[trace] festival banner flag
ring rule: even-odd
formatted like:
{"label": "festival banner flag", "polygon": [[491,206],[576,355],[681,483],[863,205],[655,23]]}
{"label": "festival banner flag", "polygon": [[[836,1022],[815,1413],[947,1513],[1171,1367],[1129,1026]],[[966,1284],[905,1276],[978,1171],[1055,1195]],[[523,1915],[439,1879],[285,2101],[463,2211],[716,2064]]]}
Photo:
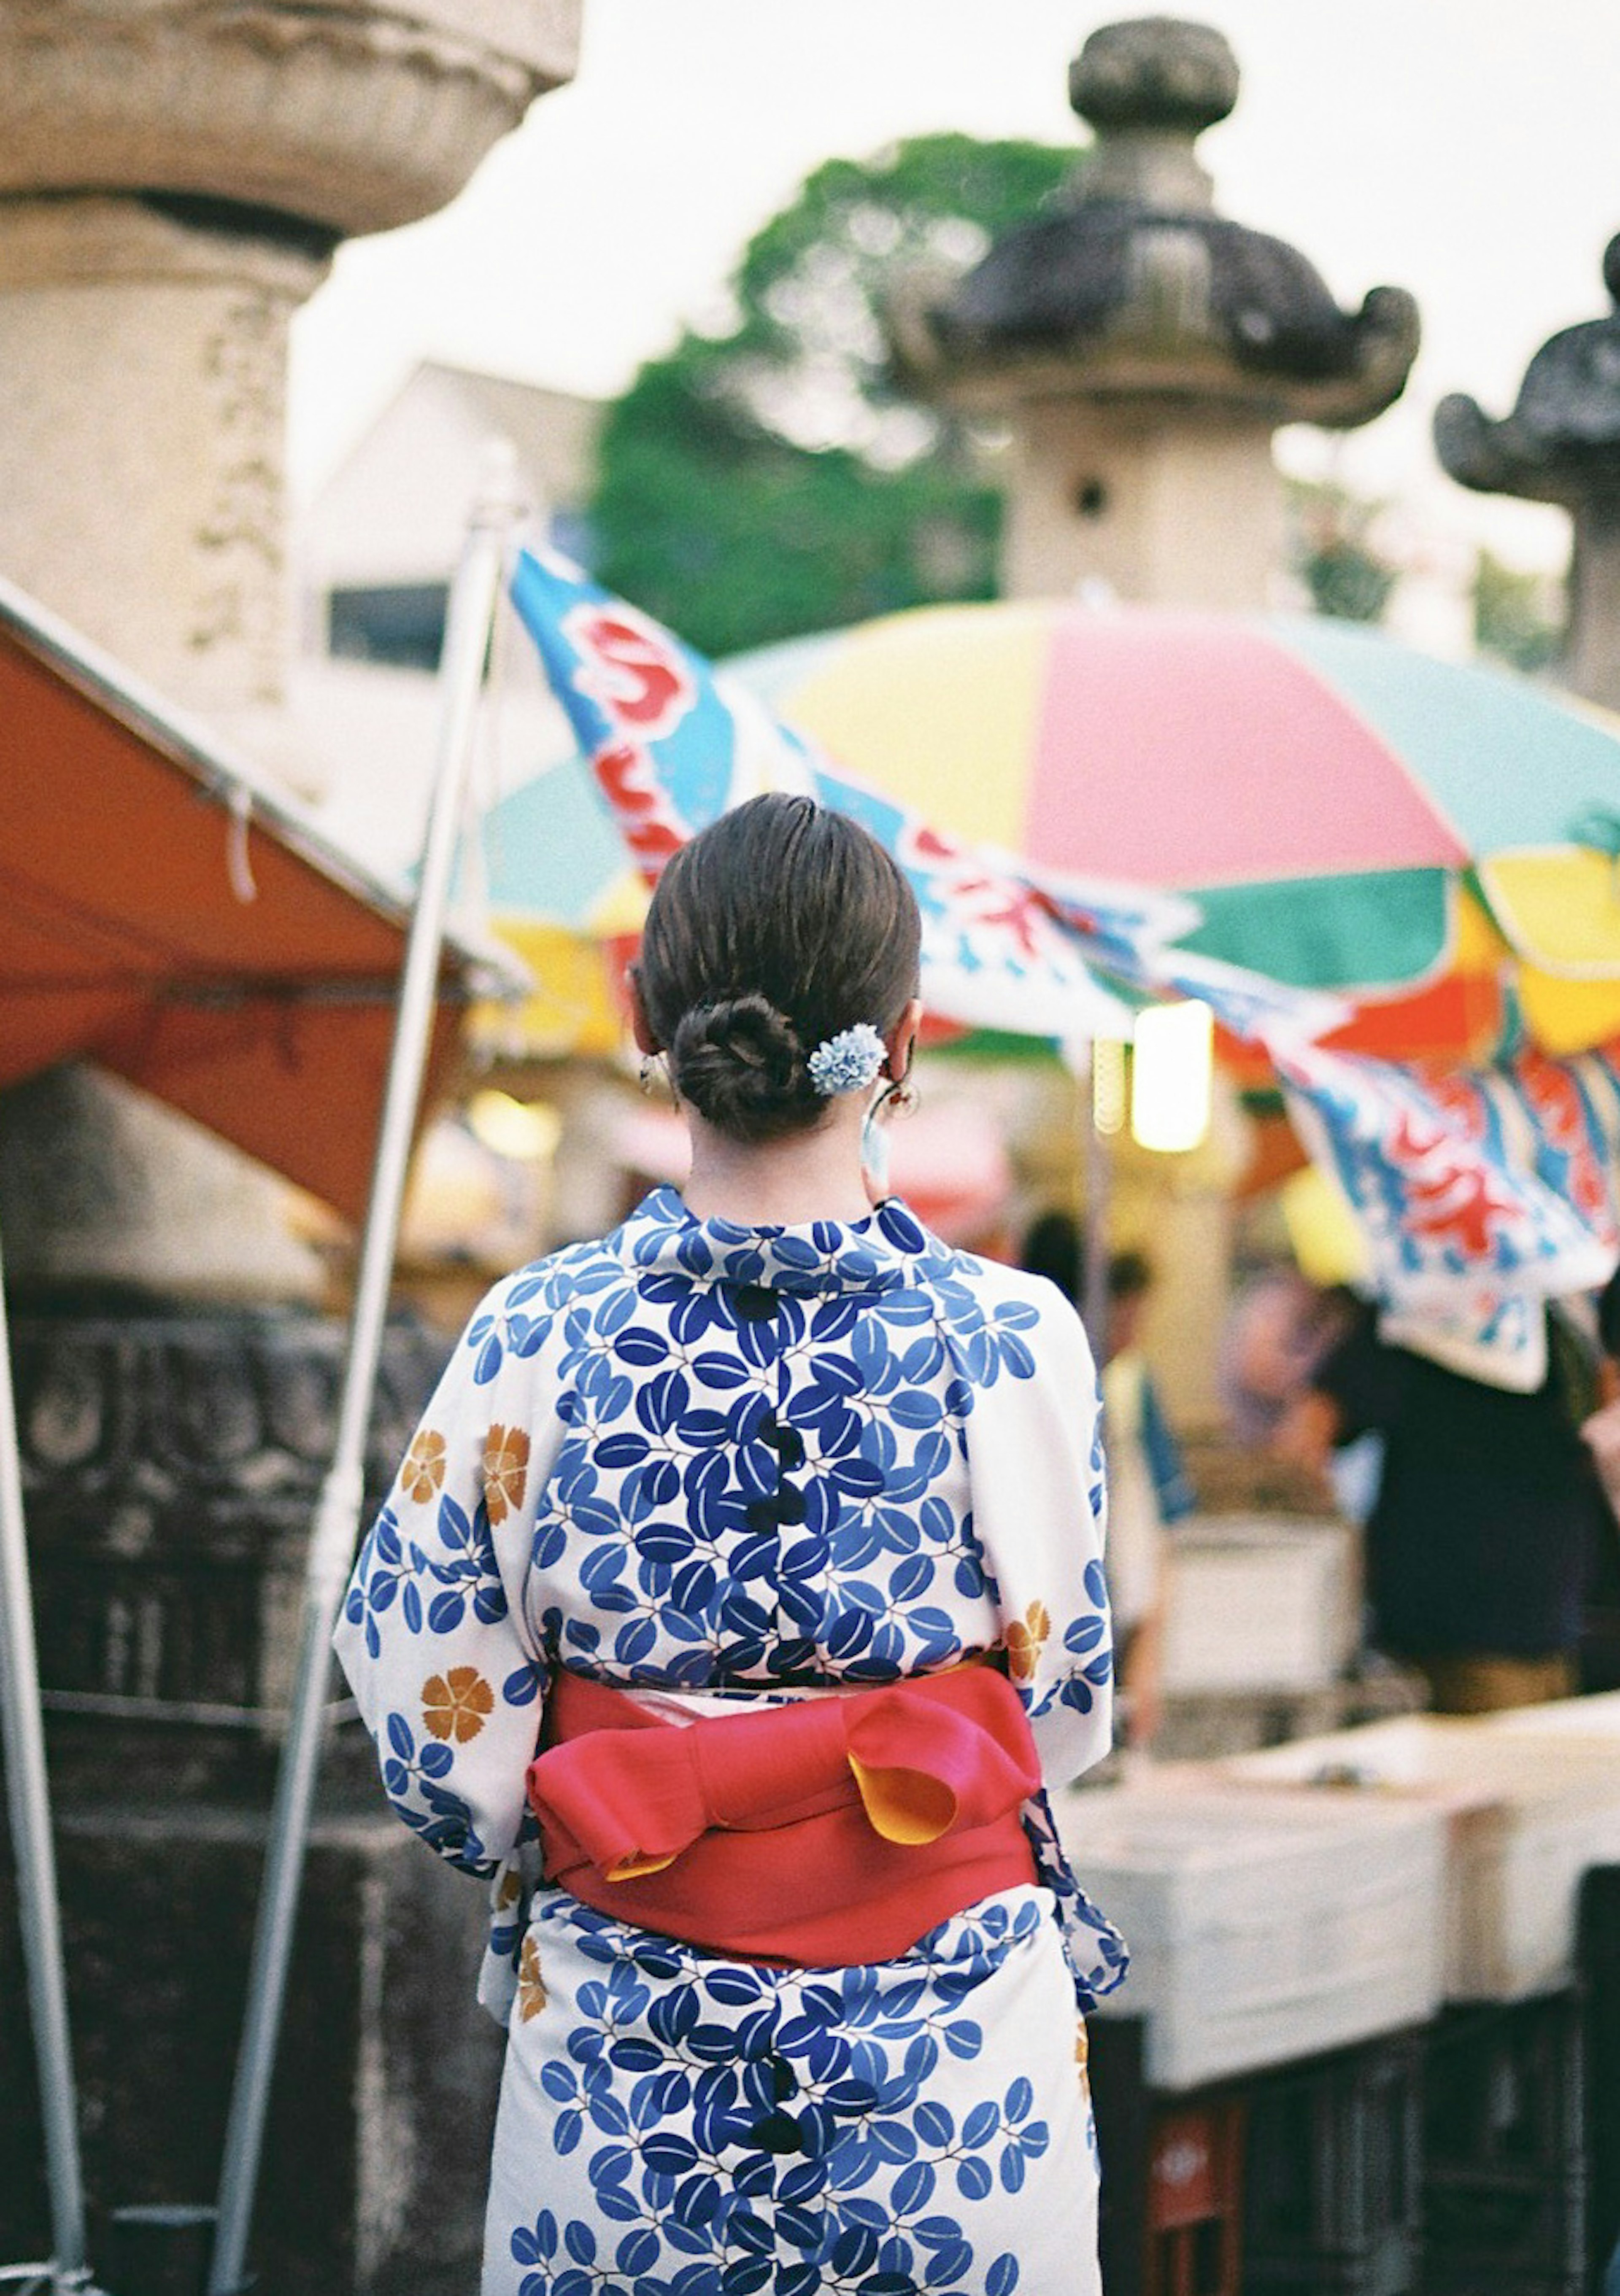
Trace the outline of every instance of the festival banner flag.
{"label": "festival banner flag", "polygon": [[925,996],[932,1010],[958,1023],[1068,1039],[1099,1034],[1128,1038],[1160,950],[1196,921],[1191,906],[1172,895],[1028,870],[1013,857],[963,843],[843,772],[818,749],[657,621],[605,591],[554,551],[530,545],[518,554],[511,594],[629,849],[650,881],[680,843],[729,808],[766,789],[802,791],[859,820],[895,855],[917,894],[923,920]]}
{"label": "festival banner flag", "polygon": [[[1526,1123],[1524,1077],[1462,1073],[1432,1080],[1400,1065],[1295,1045],[1273,1049],[1292,1120],[1313,1160],[1336,1178],[1366,1238],[1386,1335],[1426,1349],[1494,1383],[1532,1390],[1545,1374],[1542,1302],[1597,1288],[1615,1267],[1617,1243],[1611,1209],[1591,1202],[1579,1206],[1549,1183],[1549,1158],[1557,1157],[1560,1177],[1574,1168],[1576,1144],[1570,1135],[1554,1147],[1537,1122]],[[1534,1089],[1549,1095],[1552,1080],[1537,1071]]]}
{"label": "festival banner flag", "polygon": [[925,998],[946,1020],[1072,1043],[1099,1036],[1129,1039],[1142,1003],[1169,995],[1203,998],[1231,1035],[1266,1046],[1308,1152],[1338,1180],[1368,1237],[1377,1286],[1392,1318],[1436,1335],[1503,1384],[1536,1384],[1542,1300],[1604,1282],[1620,1242],[1612,1176],[1620,1145],[1620,1062],[1599,1053],[1559,1063],[1533,1054],[1498,1071],[1432,1078],[1390,1062],[1324,1051],[1315,1040],[1347,1017],[1341,999],[1291,988],[1173,946],[1198,920],[1194,906],[1174,895],[1053,873],[943,833],[911,808],[862,783],[656,620],[612,594],[548,548],[519,552],[511,594],[628,849],[650,882],[680,844],[731,807],[766,789],[801,791],[859,819],[895,855],[917,893],[924,924]]}

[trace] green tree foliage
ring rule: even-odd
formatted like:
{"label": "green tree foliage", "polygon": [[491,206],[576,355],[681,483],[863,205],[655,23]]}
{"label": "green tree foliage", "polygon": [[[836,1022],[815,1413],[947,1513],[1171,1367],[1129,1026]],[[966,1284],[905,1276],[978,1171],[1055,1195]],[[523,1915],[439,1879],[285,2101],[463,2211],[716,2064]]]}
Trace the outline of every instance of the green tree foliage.
{"label": "green tree foliage", "polygon": [[1550,667],[1561,652],[1564,615],[1558,585],[1547,576],[1512,569],[1483,548],[1477,555],[1473,592],[1475,640],[1480,650],[1529,673]]}
{"label": "green tree foliage", "polygon": [[1361,499],[1337,485],[1295,481],[1287,488],[1293,535],[1292,562],[1308,591],[1313,611],[1325,616],[1366,623],[1380,622],[1398,571],[1379,554],[1369,537],[1383,504]]}
{"label": "green tree foliage", "polygon": [[734,276],[725,323],[713,333],[687,330],[670,355],[646,365],[604,420],[591,521],[599,578],[712,654],[722,654],[926,601],[993,595],[1001,511],[973,437],[959,422],[907,400],[889,378],[880,309],[903,274],[968,265],[1007,226],[1032,214],[1075,167],[1075,151],[942,134],[909,140],[868,161],[831,160],[807,179],[796,199],[749,242]]}

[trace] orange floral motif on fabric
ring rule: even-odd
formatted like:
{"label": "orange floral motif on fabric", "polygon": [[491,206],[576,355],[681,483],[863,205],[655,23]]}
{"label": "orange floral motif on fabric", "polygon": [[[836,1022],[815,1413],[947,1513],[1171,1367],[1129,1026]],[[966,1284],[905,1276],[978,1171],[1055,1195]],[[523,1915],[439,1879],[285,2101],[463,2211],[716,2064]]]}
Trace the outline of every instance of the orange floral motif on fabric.
{"label": "orange floral motif on fabric", "polygon": [[547,2005],[548,1996],[542,1976],[537,1939],[530,1935],[524,1938],[521,1950],[518,1971],[518,2009],[521,2021],[527,2023]]}
{"label": "orange floral motif on fabric", "polygon": [[451,1667],[445,1675],[433,1675],[423,1685],[422,1700],[424,1724],[428,1732],[440,1741],[465,1743],[478,1736],[494,1707],[494,1694],[489,1685],[473,1666]]}
{"label": "orange floral motif on fabric", "polygon": [[1037,1600],[1029,1605],[1024,1620],[1013,1621],[1007,1631],[1006,1644],[1010,1677],[1016,1681],[1029,1681],[1035,1673],[1041,1651],[1051,1629],[1050,1615],[1046,1606]]}
{"label": "orange floral motif on fabric", "polygon": [[436,1496],[443,1485],[446,1469],[447,1447],[444,1437],[433,1430],[424,1429],[418,1433],[408,1452],[401,1472],[401,1480],[407,1497],[418,1504],[425,1504]]}
{"label": "orange floral motif on fabric", "polygon": [[487,1435],[483,1458],[484,1493],[490,1525],[498,1525],[522,1504],[530,1450],[530,1437],[521,1429],[491,1425]]}

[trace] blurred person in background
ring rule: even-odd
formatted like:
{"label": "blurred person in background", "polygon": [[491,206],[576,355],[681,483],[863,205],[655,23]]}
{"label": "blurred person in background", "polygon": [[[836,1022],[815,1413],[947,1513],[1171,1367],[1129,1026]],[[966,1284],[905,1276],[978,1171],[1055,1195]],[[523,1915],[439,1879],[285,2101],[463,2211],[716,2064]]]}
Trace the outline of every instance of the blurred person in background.
{"label": "blurred person in background", "polygon": [[[1596,1330],[1599,1357],[1597,1368],[1595,1407],[1583,1421],[1581,1433],[1593,1458],[1607,1504],[1608,1518],[1600,1528],[1587,1605],[1587,1630],[1582,1651],[1582,1688],[1590,1692],[1620,1690],[1620,1271],[1619,1267],[1596,1301]],[[1620,2296],[1619,2272],[1611,2296]]]}
{"label": "blurred person in background", "polygon": [[1222,1334],[1218,1370],[1221,1395],[1232,1431],[1239,1442],[1259,1447],[1268,1444],[1306,1387],[1316,1366],[1347,1330],[1359,1310],[1355,1296],[1345,1286],[1319,1286],[1293,1267],[1275,1267],[1250,1277],[1236,1296]]}
{"label": "blurred person in background", "polygon": [[[1108,1330],[1098,1337],[1108,1485],[1107,1529],[1105,1561],[1115,1637],[1121,1741],[1134,1752],[1149,1750],[1162,1725],[1164,1631],[1172,1565],[1166,1528],[1196,1508],[1180,1450],[1141,1349],[1141,1330],[1154,1280],[1151,1264],[1141,1252],[1120,1251],[1108,1261]],[[1078,1302],[1084,1297],[1084,1249],[1075,1220],[1055,1210],[1039,1217],[1026,1236],[1022,1260],[1026,1271],[1045,1275]]]}
{"label": "blurred person in background", "polygon": [[1375,1431],[1385,1446],[1378,1489],[1366,1524],[1366,1578],[1372,1643],[1422,1676],[1435,1712],[1471,1714],[1568,1696],[1579,1688],[1578,1658],[1591,1564],[1603,1521],[1604,1500],[1579,1431],[1584,1409],[1579,1347],[1565,1318],[1549,1312],[1548,1372],[1533,1393],[1506,1390],[1378,1335],[1377,1307],[1365,1301],[1353,1322],[1311,1372],[1306,1386],[1280,1420],[1271,1440],[1278,1456],[1328,1476],[1333,1450]]}
{"label": "blurred person in background", "polygon": [[[1272,1267],[1247,1281],[1234,1300],[1221,1339],[1218,1368],[1219,1389],[1231,1431],[1241,1445],[1281,1457],[1273,1440],[1307,1390],[1314,1370],[1353,1326],[1361,1313],[1361,1303],[1349,1285],[1315,1283],[1295,1267]],[[1364,1528],[1376,1503],[1382,1466],[1382,1433],[1370,1429],[1330,1447],[1325,1462],[1310,1457],[1307,1470],[1327,1482],[1334,1507],[1347,1521]]]}

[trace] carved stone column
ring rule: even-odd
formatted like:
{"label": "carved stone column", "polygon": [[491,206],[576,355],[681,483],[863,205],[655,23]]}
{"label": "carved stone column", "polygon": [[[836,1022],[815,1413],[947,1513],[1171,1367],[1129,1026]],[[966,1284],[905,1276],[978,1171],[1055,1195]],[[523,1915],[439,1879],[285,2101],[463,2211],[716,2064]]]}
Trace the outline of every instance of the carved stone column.
{"label": "carved stone column", "polygon": [[319,283],[337,240],[416,220],[453,198],[485,152],[575,62],[580,0],[415,0],[316,7],[299,0],[12,0],[0,13],[0,365],[6,401],[0,437],[0,570],[179,701],[219,719],[280,701],[288,645],[283,490],[286,328],[293,309]]}
{"label": "carved stone column", "polygon": [[[204,2203],[212,2194],[265,1836],[267,1759],[284,1703],[307,1528],[329,1451],[342,1330],[278,1302],[313,1290],[318,1273],[284,1229],[269,1176],[125,1088],[87,1073],[53,1072],[9,1095],[0,1113],[0,1224],[12,1300],[24,1462],[93,2220],[124,2202]],[[283,400],[287,322],[342,235],[401,226],[451,199],[492,143],[573,67],[580,0],[6,0],[0,7],[0,569],[176,701],[235,734],[275,721],[284,663]],[[437,2296],[475,2281],[493,2063],[461,1997],[481,1908],[380,1813],[369,1775],[353,1816],[341,1816],[342,1775],[370,1770],[351,1726],[327,1771],[258,2229],[256,2263],[285,2296]],[[45,2238],[36,2091],[22,2073],[0,2087],[0,2256],[35,2253]],[[384,1349],[373,1496],[395,1460],[443,1345],[406,1332]],[[21,1992],[0,2002],[0,2064],[26,2063]],[[17,1958],[0,1869],[0,1968]]]}
{"label": "carved stone column", "polygon": [[325,275],[326,234],[250,229],[231,211],[189,211],[181,202],[67,194],[0,201],[0,371],[6,378],[7,420],[0,427],[0,569],[175,700],[215,718],[281,701],[288,644],[282,488],[287,331],[292,313]]}
{"label": "carved stone column", "polygon": [[[342,236],[407,224],[449,201],[489,148],[574,65],[581,0],[6,0],[0,23],[0,572],[309,795],[309,773],[281,709],[290,640],[283,498],[287,324]],[[12,1264],[78,1281],[99,1250],[104,1276],[217,1298],[233,1246],[241,1297],[313,1292],[319,1271],[282,1232],[269,1181],[226,1152],[87,1078],[47,1097],[12,1104],[0,1119],[5,1171],[37,1172],[59,1159],[79,1181],[93,1174],[97,1217],[83,1229],[60,1217],[62,1191],[0,1185],[0,1227]]]}

